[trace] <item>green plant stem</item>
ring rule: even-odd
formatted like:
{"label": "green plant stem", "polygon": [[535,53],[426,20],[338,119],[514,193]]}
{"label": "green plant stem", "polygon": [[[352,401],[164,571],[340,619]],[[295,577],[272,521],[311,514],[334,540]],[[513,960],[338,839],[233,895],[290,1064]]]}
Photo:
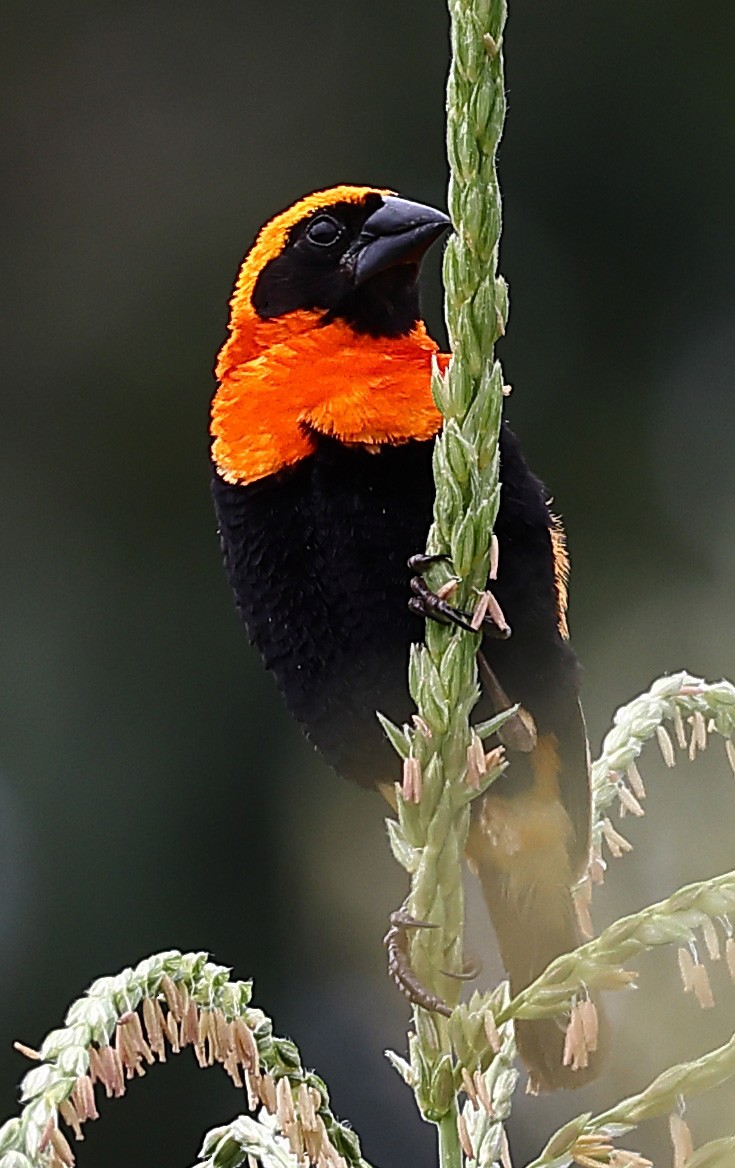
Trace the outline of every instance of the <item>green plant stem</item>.
{"label": "green plant stem", "polygon": [[438,1126],[439,1148],[439,1157],[441,1168],[462,1168],[462,1153],[458,1134],[456,1113],[448,1113],[440,1122]]}
{"label": "green plant stem", "polygon": [[[458,581],[457,604],[470,609],[487,583],[492,529],[497,513],[500,489],[498,444],[503,394],[502,370],[494,357],[494,342],[506,331],[507,287],[496,273],[502,209],[496,171],[496,155],[505,115],[502,37],[506,14],[505,0],[449,0],[452,53],[447,92],[447,138],[450,173],[448,199],[455,232],[447,246],[444,264],[447,326],[453,355],[445,374],[435,368],[431,387],[445,422],[434,452],[435,506],[427,550],[447,556],[452,564],[434,569],[429,583],[436,587],[451,574]],[[414,917],[435,927],[415,930],[410,937],[410,964],[422,984],[453,1006],[459,999],[460,983],[443,972],[461,970],[463,919],[462,861],[469,824],[469,800],[478,793],[466,784],[468,749],[481,747],[468,722],[478,695],[476,656],[480,636],[428,623],[425,644],[413,653],[408,683],[422,721],[416,730],[385,727],[400,754],[421,773],[421,793],[398,797],[398,825],[390,829],[395,856],[412,873],[408,909]],[[441,1168],[459,1163],[455,1069],[447,1019],[415,1009],[411,1047],[411,1078],[423,1116],[439,1124]],[[485,786],[500,772],[485,775]]]}

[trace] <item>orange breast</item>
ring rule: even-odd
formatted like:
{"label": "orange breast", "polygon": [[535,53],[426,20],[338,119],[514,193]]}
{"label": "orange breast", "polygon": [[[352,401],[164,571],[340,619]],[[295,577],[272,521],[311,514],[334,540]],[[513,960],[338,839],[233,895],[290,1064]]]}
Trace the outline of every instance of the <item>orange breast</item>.
{"label": "orange breast", "polygon": [[386,339],[359,335],[339,320],[322,327],[309,327],[301,318],[296,329],[288,330],[280,322],[270,345],[263,344],[267,326],[259,328],[258,345],[250,349],[251,357],[231,365],[231,341],[223,351],[218,368],[220,383],[212,406],[213,459],[221,476],[228,482],[244,484],[258,480],[300,460],[313,450],[316,433],[334,437],[344,442],[371,446],[429,439],[439,431],[441,419],[430,390],[431,362],[438,349],[421,322],[405,337]]}

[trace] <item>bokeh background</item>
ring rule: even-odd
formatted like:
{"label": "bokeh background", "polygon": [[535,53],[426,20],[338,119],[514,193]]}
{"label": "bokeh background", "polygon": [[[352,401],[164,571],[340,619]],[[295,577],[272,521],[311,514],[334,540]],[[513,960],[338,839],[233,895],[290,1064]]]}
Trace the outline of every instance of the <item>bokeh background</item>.
{"label": "bokeh background", "polygon": [[[381,802],[336,780],[301,740],[239,629],[220,563],[208,493],[206,423],[213,357],[224,336],[227,298],[242,254],[259,223],[306,191],[344,180],[384,185],[438,205],[444,200],[443,90],[447,61],[447,16],[440,0],[278,3],[5,0],[2,16],[2,387],[0,546],[0,1114],[12,1113],[23,1064],[10,1042],[38,1042],[91,979],[168,946],[203,948],[256,982],[256,997],[331,1085],[335,1109],[358,1127],[368,1157],[383,1168],[432,1162],[432,1136],[381,1054],[385,1045],[403,1049],[407,1010],[385,977],[381,935],[405,884],[385,845]],[[501,353],[513,392],[507,411],[568,525],[573,562],[571,628],[586,669],[585,702],[595,750],[615,707],[666,669],[735,676],[732,616],[735,566],[735,228],[735,7],[720,0],[597,0],[596,4],[513,1],[506,41],[510,116],[500,164],[507,211],[501,266],[511,285],[511,322]],[[630,828],[637,851],[616,865],[595,909],[598,924],[733,862],[734,787],[719,744],[699,764],[670,773],[649,757],[650,815]],[[705,1015],[680,991],[673,954],[643,961],[642,990],[611,1003],[616,1049],[600,1089],[539,1102],[520,1098],[510,1133],[521,1165],[566,1116],[640,1087],[666,1060],[713,1045],[735,1013],[735,990],[714,970],[717,1008]],[[89,1129],[83,1164],[191,1164],[203,1130],[234,1115],[243,1104],[222,1074],[196,1072],[190,1055],[153,1072]],[[734,1099],[721,1092],[690,1110],[696,1137],[724,1133]],[[425,267],[426,313],[434,332],[442,334],[438,254]],[[472,947],[495,969],[481,908],[470,891]],[[648,1126],[638,1145],[667,1159],[661,1128]]]}

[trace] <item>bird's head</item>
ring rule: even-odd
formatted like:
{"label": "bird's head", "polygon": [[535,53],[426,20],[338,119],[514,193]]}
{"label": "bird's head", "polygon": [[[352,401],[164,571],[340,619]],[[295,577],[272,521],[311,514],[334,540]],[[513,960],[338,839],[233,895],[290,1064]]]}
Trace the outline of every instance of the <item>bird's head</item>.
{"label": "bird's head", "polygon": [[[337,320],[348,323],[356,333],[392,338],[408,334],[419,319],[418,276],[420,262],[429,246],[451,225],[447,214],[434,208],[400,198],[386,190],[354,186],[339,186],[308,195],[270,220],[261,230],[243,262],[232,303],[231,329],[259,333],[258,324],[282,321],[292,332],[294,326],[311,327]],[[275,329],[264,334],[272,339]]]}
{"label": "bird's head", "polygon": [[425,251],[451,224],[444,212],[372,187],[340,186],[308,195],[271,219],[261,230],[244,259],[231,302],[229,336],[220,353],[216,371],[220,383],[213,404],[213,455],[221,475],[230,481],[247,482],[294,461],[313,448],[313,434],[319,432],[367,446],[432,437],[441,422],[430,393],[430,363],[438,348],[420,320],[418,275]]}

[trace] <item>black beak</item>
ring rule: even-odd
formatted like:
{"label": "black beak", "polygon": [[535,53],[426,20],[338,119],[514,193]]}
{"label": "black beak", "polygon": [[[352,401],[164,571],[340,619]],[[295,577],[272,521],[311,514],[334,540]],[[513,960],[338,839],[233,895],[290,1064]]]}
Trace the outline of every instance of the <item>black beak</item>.
{"label": "black beak", "polygon": [[392,196],[383,196],[383,205],[366,220],[352,252],[353,264],[353,282],[356,288],[378,273],[398,265],[418,265],[428,247],[446,230],[451,227],[451,219],[444,213],[431,207]]}

